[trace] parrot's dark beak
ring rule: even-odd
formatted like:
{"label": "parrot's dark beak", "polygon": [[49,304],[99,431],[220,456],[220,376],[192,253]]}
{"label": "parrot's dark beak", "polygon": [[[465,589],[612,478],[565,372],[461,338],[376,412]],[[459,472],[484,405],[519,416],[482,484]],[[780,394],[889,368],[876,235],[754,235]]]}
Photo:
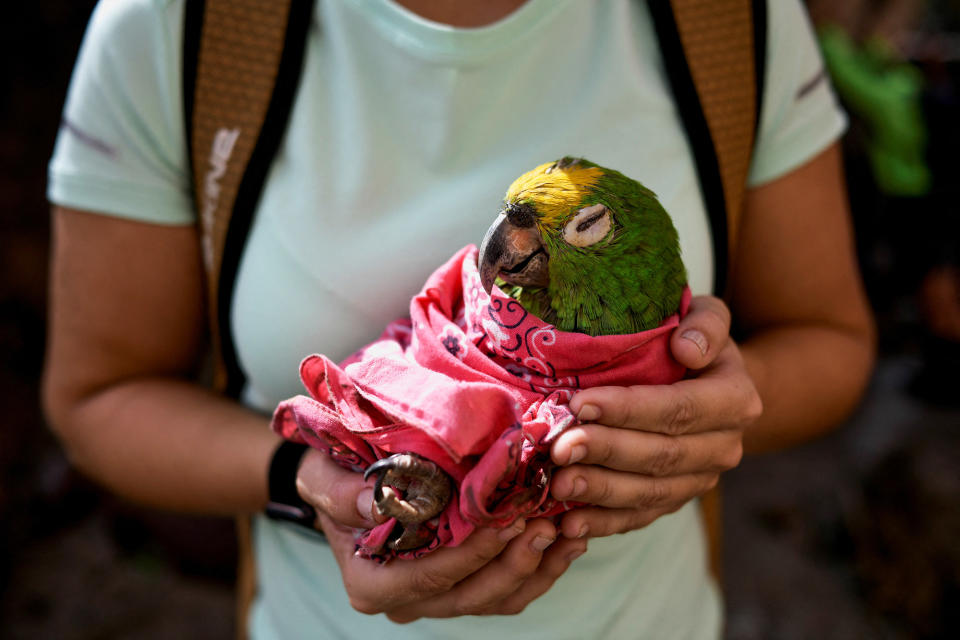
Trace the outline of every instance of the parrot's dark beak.
{"label": "parrot's dark beak", "polygon": [[510,221],[505,213],[501,213],[487,231],[480,248],[478,260],[478,267],[483,288],[489,293],[497,277],[510,284],[521,286],[537,286],[544,287],[549,284],[548,256],[535,225],[517,226]]}

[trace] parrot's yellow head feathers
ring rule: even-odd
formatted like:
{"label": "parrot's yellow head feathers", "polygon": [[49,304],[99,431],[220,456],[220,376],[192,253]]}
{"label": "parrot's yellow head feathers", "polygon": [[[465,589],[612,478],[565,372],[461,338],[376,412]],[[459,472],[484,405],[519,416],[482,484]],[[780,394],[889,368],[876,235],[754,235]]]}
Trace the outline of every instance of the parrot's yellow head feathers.
{"label": "parrot's yellow head feathers", "polygon": [[512,183],[507,192],[505,200],[508,204],[526,203],[532,205],[536,212],[539,224],[546,227],[559,227],[595,185],[604,174],[603,169],[596,166],[585,166],[570,157],[562,160],[543,164],[523,174]]}

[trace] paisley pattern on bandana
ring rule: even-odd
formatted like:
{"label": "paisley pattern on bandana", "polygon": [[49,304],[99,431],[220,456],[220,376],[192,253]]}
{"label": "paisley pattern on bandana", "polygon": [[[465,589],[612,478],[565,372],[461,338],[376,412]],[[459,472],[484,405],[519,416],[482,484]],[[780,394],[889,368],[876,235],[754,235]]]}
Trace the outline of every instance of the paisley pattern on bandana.
{"label": "paisley pattern on bandana", "polygon": [[558,502],[549,497],[549,483],[554,467],[548,451],[558,435],[577,422],[567,404],[578,389],[606,385],[667,384],[680,379],[685,372],[669,353],[669,337],[689,305],[690,293],[686,291],[679,311],[655,329],[637,334],[595,337],[560,331],[536,317],[495,287],[489,295],[482,289],[476,265],[476,246],[464,247],[429,278],[420,294],[411,299],[410,318],[393,321],[378,339],[338,365],[321,355],[308,356],[301,364],[300,375],[309,395],[297,396],[281,403],[274,412],[273,429],[285,438],[305,442],[325,452],[344,467],[358,472],[376,460],[398,452],[414,452],[435,462],[451,476],[457,490],[441,515],[425,525],[433,534],[428,545],[396,554],[384,546],[396,523],[392,519],[371,530],[357,532],[357,550],[361,555],[384,561],[395,555],[417,558],[443,545],[458,545],[478,526],[506,527],[520,517],[559,514],[578,505]]}

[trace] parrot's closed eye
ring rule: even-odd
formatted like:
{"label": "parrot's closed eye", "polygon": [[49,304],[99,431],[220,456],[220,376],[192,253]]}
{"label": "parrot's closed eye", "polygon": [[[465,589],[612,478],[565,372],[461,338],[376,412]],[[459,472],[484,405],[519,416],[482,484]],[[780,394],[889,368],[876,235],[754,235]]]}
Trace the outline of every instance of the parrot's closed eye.
{"label": "parrot's closed eye", "polygon": [[568,244],[579,247],[586,247],[595,244],[606,237],[612,226],[610,212],[603,204],[594,204],[579,211],[565,226],[563,232],[563,238]]}

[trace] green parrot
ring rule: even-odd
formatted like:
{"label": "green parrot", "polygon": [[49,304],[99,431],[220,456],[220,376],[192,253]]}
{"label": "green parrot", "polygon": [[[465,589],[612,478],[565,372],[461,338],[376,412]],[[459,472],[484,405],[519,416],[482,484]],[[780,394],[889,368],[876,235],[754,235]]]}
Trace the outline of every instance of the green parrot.
{"label": "green parrot", "polygon": [[[594,336],[635,333],[659,326],[664,319],[678,311],[686,281],[677,234],[669,216],[650,189],[620,173],[580,159],[568,157],[544,164],[520,176],[508,189],[502,211],[484,237],[477,260],[482,285],[488,293],[495,281],[534,315],[564,331],[576,331]],[[425,544],[431,534],[419,525],[442,512],[453,493],[450,478],[433,462],[410,452],[393,454],[368,466],[364,477],[376,476],[374,499],[380,513],[396,518],[399,526],[387,546],[398,551],[413,549]]]}
{"label": "green parrot", "polygon": [[634,333],[656,327],[667,317],[677,312],[686,282],[686,272],[681,258],[677,234],[670,218],[651,190],[621,173],[581,159],[566,157],[555,162],[544,164],[520,176],[508,189],[503,209],[487,233],[480,248],[478,266],[483,287],[488,293],[495,281],[531,313],[562,330],[585,333],[591,336]]}

